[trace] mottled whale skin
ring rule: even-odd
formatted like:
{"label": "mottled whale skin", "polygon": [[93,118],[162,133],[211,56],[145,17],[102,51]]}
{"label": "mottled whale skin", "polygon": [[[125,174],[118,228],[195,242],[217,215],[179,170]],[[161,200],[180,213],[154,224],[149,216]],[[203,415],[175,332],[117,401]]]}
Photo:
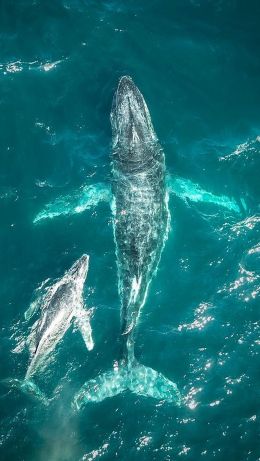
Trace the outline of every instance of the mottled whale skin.
{"label": "mottled whale skin", "polygon": [[127,390],[143,395],[174,403],[180,405],[181,397],[176,385],[157,371],[138,363],[134,355],[134,337],[140,312],[145,303],[150,282],[157,269],[163,247],[167,237],[170,218],[165,180],[165,159],[153,127],[147,106],[142,95],[130,77],[126,76],[121,78],[113,101],[111,114],[112,136],[112,185],[113,201],[112,205],[114,236],[116,251],[121,309],[121,356],[113,369],[100,375],[84,384],[74,399],[74,405],[77,409],[89,402],[98,402]]}
{"label": "mottled whale skin", "polygon": [[114,199],[114,230],[119,280],[119,291],[121,302],[122,332],[125,336],[125,344],[136,324],[140,311],[145,302],[148,288],[153,275],[156,270],[167,235],[170,217],[168,207],[168,195],[166,191],[164,154],[154,131],[147,106],[141,93],[129,77],[123,77],[120,81],[114,98],[111,115],[113,153],[112,154],[112,167],[113,179],[112,188]]}
{"label": "mottled whale skin", "polygon": [[57,345],[73,322],[81,333],[88,350],[92,350],[94,345],[92,337],[92,332],[90,324],[90,312],[84,307],[83,292],[84,283],[87,276],[89,263],[89,256],[84,254],[73,265],[69,270],[65,272],[64,276],[52,285],[48,289],[44,295],[40,296],[33,302],[25,313],[25,319],[29,321],[39,308],[40,312],[39,318],[33,325],[27,342],[30,350],[30,362],[24,380],[12,379],[3,380],[2,383],[12,387],[21,389],[22,391],[35,397],[45,404],[50,402],[34,381],[34,377],[39,371],[43,372],[48,364],[53,352]]}
{"label": "mottled whale skin", "polygon": [[[30,346],[32,357],[26,375],[26,379],[30,379],[44,363],[46,359],[62,338],[70,326],[73,320],[81,332],[86,345],[89,351],[93,349],[93,343],[88,311],[84,308],[83,293],[83,287],[88,272],[89,260],[89,255],[82,255],[73,265],[60,280],[50,287],[43,299],[40,301],[41,313],[40,319],[35,323],[31,337]],[[26,318],[30,318],[33,313],[27,311]]]}

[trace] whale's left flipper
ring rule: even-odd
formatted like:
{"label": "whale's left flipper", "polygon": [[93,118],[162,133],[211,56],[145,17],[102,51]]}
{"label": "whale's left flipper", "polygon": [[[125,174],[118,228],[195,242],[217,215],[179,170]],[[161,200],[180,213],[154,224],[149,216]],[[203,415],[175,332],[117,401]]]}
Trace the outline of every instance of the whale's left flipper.
{"label": "whale's left flipper", "polygon": [[95,379],[90,380],[83,385],[79,392],[74,396],[73,407],[78,410],[83,406],[91,402],[100,402],[108,397],[112,397],[121,393],[128,389],[134,393],[140,395],[166,401],[175,405],[180,406],[181,402],[181,396],[176,384],[169,380],[161,373],[153,369],[140,364],[135,360],[128,365],[124,365],[122,361],[116,368],[100,375]]}
{"label": "whale's left flipper", "polygon": [[31,380],[28,379],[22,380],[17,379],[13,378],[5,379],[1,380],[1,384],[9,388],[14,389],[18,389],[22,391],[24,393],[32,397],[41,403],[46,406],[49,405],[49,400],[36,384]]}

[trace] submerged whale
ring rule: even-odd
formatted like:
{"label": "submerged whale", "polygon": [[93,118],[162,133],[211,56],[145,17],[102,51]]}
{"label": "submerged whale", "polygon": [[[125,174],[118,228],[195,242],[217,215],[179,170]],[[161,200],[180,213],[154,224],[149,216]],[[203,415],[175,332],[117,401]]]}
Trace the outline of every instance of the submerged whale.
{"label": "submerged whale", "polygon": [[82,255],[72,266],[57,282],[50,286],[43,296],[39,296],[37,300],[31,304],[29,308],[25,313],[25,319],[28,320],[40,309],[40,317],[34,324],[31,330],[28,342],[31,358],[24,380],[22,381],[16,379],[6,380],[6,384],[12,387],[18,387],[23,391],[31,394],[43,401],[44,404],[49,402],[33,380],[34,375],[39,371],[45,368],[55,348],[73,322],[81,333],[88,350],[92,350],[94,345],[92,337],[92,332],[90,324],[90,312],[84,307],[83,294],[83,286],[88,273],[89,259],[89,255]]}
{"label": "submerged whale", "polygon": [[119,282],[119,292],[121,303],[121,356],[113,370],[104,373],[84,384],[74,399],[74,406],[78,409],[89,401],[96,402],[118,394],[128,389],[138,394],[180,404],[181,400],[177,385],[155,370],[139,364],[135,358],[134,351],[135,334],[140,312],[145,303],[150,283],[157,269],[161,254],[168,234],[170,218],[165,177],[165,161],[163,152],[153,128],[148,108],[142,95],[130,77],[121,78],[114,97],[111,114],[112,136],[112,164],[113,222]]}

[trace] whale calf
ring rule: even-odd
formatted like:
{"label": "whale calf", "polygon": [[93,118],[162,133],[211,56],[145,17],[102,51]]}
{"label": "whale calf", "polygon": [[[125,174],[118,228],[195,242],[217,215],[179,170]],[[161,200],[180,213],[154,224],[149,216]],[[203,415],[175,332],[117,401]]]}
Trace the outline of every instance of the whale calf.
{"label": "whale calf", "polygon": [[40,317],[32,327],[28,343],[31,356],[30,362],[24,380],[22,381],[15,379],[5,380],[8,385],[12,387],[18,387],[23,391],[33,395],[39,399],[44,403],[48,403],[48,401],[33,380],[34,375],[46,367],[53,351],[68,329],[73,323],[80,332],[88,350],[92,350],[94,345],[92,337],[92,332],[90,324],[90,312],[85,308],[83,298],[83,289],[85,280],[87,276],[89,263],[89,256],[84,254],[75,262],[69,270],[65,272],[64,276],[52,285],[48,289],[44,295],[39,297],[29,308],[25,313],[26,320],[30,320],[39,308],[40,310]]}
{"label": "whale calf", "polygon": [[130,77],[125,76],[121,78],[114,97],[111,114],[112,136],[112,162],[113,223],[119,283],[118,287],[121,304],[121,356],[113,370],[104,373],[84,384],[75,397],[73,404],[77,409],[89,402],[96,402],[118,394],[128,389],[137,394],[147,396],[180,404],[181,398],[177,385],[155,370],[139,364],[135,358],[134,351],[135,334],[140,312],[145,303],[150,282],[156,271],[169,229],[170,217],[165,177],[165,163],[164,154],[155,133],[147,106],[142,95]]}

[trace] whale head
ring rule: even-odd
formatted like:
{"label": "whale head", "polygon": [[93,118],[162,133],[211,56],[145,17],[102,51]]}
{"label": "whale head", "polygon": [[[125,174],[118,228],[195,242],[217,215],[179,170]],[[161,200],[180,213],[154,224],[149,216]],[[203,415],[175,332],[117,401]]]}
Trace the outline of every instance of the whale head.
{"label": "whale head", "polygon": [[70,277],[71,277],[75,280],[80,281],[80,280],[84,283],[85,280],[88,272],[89,262],[89,256],[85,254],[83,254],[73,265],[70,269],[69,272]]}
{"label": "whale head", "polygon": [[125,157],[134,162],[141,160],[140,156],[147,145],[153,144],[157,142],[157,138],[152,125],[150,114],[144,99],[141,93],[129,76],[123,76],[120,80],[114,96],[111,113],[112,139],[113,149],[119,149],[119,155],[121,160]]}

